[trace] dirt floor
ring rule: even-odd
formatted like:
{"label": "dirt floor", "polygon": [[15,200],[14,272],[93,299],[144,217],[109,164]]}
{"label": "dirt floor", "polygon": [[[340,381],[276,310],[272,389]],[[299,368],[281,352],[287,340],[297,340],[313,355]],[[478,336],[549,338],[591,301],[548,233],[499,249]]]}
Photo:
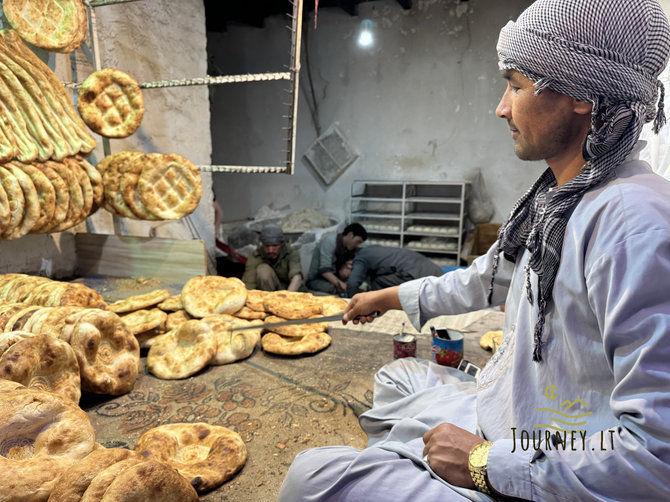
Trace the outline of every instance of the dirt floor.
{"label": "dirt floor", "polygon": [[[98,441],[108,447],[132,447],[143,432],[160,424],[201,421],[230,428],[238,432],[247,444],[248,459],[244,467],[234,478],[217,489],[200,497],[204,501],[262,502],[275,500],[286,472],[296,454],[307,448],[330,445],[347,445],[363,448],[366,440],[358,425],[357,417],[372,405],[373,374],[393,357],[392,335],[398,332],[406,316],[401,312],[390,312],[366,326],[344,326],[340,323],[331,323],[329,331],[333,339],[331,346],[314,355],[295,357],[280,357],[257,350],[250,358],[230,365],[212,366],[198,374],[183,380],[161,380],[146,372],[146,353],[142,358],[140,374],[132,392],[118,397],[83,395],[80,406],[87,411],[95,428]],[[485,331],[502,328],[502,312],[483,311],[472,317],[440,318],[435,322],[466,330],[466,358],[483,365],[490,355],[478,346],[478,337]],[[430,359],[430,334],[418,333],[417,356]],[[415,332],[407,323],[404,331]],[[118,297],[128,296],[121,292]]]}

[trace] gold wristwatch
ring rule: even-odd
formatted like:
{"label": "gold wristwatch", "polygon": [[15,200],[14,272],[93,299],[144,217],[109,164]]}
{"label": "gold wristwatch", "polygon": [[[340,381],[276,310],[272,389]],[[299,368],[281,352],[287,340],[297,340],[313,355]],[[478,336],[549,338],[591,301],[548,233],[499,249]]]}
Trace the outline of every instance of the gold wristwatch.
{"label": "gold wristwatch", "polygon": [[490,441],[484,441],[474,446],[469,454],[469,468],[471,476],[477,490],[485,494],[490,495],[492,494],[487,479],[487,462],[489,451],[494,443]]}

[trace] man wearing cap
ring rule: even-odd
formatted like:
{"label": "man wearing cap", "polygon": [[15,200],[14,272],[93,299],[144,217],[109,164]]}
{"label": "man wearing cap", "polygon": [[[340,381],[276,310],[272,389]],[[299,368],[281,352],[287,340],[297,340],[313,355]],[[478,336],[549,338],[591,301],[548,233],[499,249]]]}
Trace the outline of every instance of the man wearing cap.
{"label": "man wearing cap", "polygon": [[545,160],[548,168],[514,207],[491,249],[466,269],[352,297],[344,320],[371,321],[370,312],[403,309],[416,327],[436,315],[455,314],[505,304],[506,316],[501,345],[476,380],[457,370],[412,358],[395,360],[377,372],[372,409],[361,415],[360,422],[370,441],[364,451],[348,447],[316,448],[297,455],[279,494],[282,501],[489,500],[500,497],[547,501],[585,500],[650,501],[670,500],[670,314],[670,183],[638,159],[638,140],[643,124],[653,122],[656,133],[663,124],[663,86],[658,79],[670,52],[670,25],[657,0],[538,0],[500,32],[497,50],[507,88],[496,110],[511,130],[516,155],[523,160]]}
{"label": "man wearing cap", "polygon": [[292,291],[298,291],[302,284],[302,273],[300,256],[297,250],[295,250],[285,241],[285,237],[280,227],[276,226],[266,226],[260,232],[261,245],[248,257],[242,279],[248,289],[257,289],[267,291],[287,290]]}

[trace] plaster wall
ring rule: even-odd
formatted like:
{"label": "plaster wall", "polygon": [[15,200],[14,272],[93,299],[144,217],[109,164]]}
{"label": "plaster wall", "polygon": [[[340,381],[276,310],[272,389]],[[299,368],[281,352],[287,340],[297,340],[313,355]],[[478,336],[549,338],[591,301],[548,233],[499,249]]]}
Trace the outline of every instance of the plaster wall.
{"label": "plaster wall", "polygon": [[[495,108],[506,84],[499,76],[495,46],[500,27],[520,13],[531,2],[527,0],[469,0],[416,0],[412,10],[403,10],[395,0],[381,0],[359,4],[359,15],[353,18],[339,8],[319,8],[316,30],[312,11],[304,26],[295,175],[215,173],[213,185],[227,221],[253,216],[262,206],[318,209],[341,220],[347,216],[352,181],[360,179],[393,180],[471,180],[480,169],[496,210],[492,221],[503,221],[515,201],[541,172],[543,164],[520,162],[513,153],[513,143],[505,122],[495,117]],[[262,83],[219,86],[214,94],[212,108],[213,162],[222,164],[281,165],[283,158],[282,83]],[[209,49],[215,69],[224,74],[281,71],[288,61],[289,35],[284,16],[266,18],[265,29],[232,25],[223,33],[209,33]],[[336,122],[360,157],[330,186],[324,185],[303,156],[317,136],[317,130],[323,131]],[[358,33],[363,19],[373,20],[375,44],[366,50],[357,45]],[[308,72],[312,74],[313,96],[310,91]],[[318,110],[318,123],[310,110]]]}

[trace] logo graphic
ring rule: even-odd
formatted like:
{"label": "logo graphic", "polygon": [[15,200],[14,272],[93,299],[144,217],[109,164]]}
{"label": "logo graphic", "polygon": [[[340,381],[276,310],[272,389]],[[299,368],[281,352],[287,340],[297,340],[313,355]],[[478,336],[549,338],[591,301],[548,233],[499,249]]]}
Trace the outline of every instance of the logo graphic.
{"label": "logo graphic", "polygon": [[[573,451],[580,449],[584,450],[588,448],[595,451],[596,447],[593,441],[587,442],[587,433],[586,429],[587,419],[593,413],[588,410],[588,405],[580,398],[572,400],[564,400],[556,407],[537,407],[536,411],[546,413],[550,416],[548,423],[535,424],[532,431],[524,430],[519,430],[515,427],[511,428],[514,447],[511,452],[515,452],[518,444],[520,450],[526,451],[531,448],[535,450],[569,449]],[[544,391],[544,396],[550,401],[558,401],[556,393],[557,385],[548,385]],[[605,430],[600,430],[600,451],[606,451],[608,445],[605,444]],[[614,442],[615,430],[610,429],[610,449],[614,449]]]}
{"label": "logo graphic", "polygon": [[[583,431],[586,423],[586,418],[593,413],[581,411],[589,408],[580,397],[572,401],[566,400],[559,405],[559,409],[547,408],[536,408],[536,411],[549,412],[557,416],[550,419],[548,424],[534,424],[535,428],[551,429],[561,432],[568,432],[573,430],[577,432]],[[556,385],[550,385],[545,388],[544,394],[547,399],[554,402],[557,398],[555,394]]]}

